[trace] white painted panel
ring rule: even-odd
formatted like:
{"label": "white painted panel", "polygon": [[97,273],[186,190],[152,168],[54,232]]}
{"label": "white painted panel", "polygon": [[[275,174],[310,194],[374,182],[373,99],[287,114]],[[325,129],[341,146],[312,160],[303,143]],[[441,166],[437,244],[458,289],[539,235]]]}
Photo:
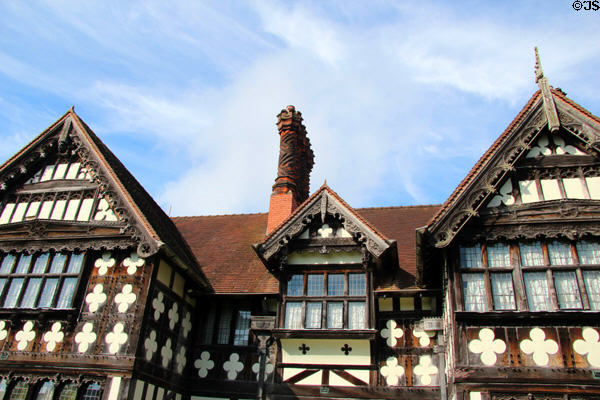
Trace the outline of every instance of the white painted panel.
{"label": "white painted panel", "polygon": [[389,311],[393,311],[393,299],[391,298],[380,298],[378,299],[379,311],[382,312]]}
{"label": "white painted panel", "polygon": [[159,387],[157,391],[156,398],[154,399],[159,400],[163,400],[164,396],[164,389],[161,387]]}
{"label": "white painted panel", "polygon": [[591,199],[600,200],[600,177],[589,177],[585,178],[590,196]]}
{"label": "white painted panel", "polygon": [[75,220],[77,213],[80,201],[82,201],[79,199],[72,199],[68,201],[68,205],[65,213],[64,220]]}
{"label": "white painted panel", "polygon": [[578,199],[585,199],[586,197],[583,188],[583,180],[580,178],[564,178],[563,181],[565,192],[567,198]]}
{"label": "white painted panel", "polygon": [[521,194],[522,202],[525,203],[529,203],[541,201],[537,189],[536,183],[533,179],[528,181],[519,181],[519,186]]}
{"label": "white painted panel", "polygon": [[552,200],[559,199],[562,197],[560,192],[558,180],[554,179],[541,179],[541,184],[544,200]]}
{"label": "white painted panel", "polygon": [[[330,372],[329,377],[329,386],[355,386],[354,384],[348,381],[332,372]],[[369,370],[344,370],[348,373],[363,381],[364,382],[369,383]]]}
{"label": "white painted panel", "polygon": [[[295,383],[297,385],[321,385],[322,379],[322,370],[320,370],[315,373]],[[302,368],[284,368],[283,375],[283,379],[284,381],[306,370]],[[330,377],[332,375],[330,372]]]}
{"label": "white painted panel", "polygon": [[182,395],[180,394],[176,394],[175,398],[176,400],[180,400],[182,399]]}
{"label": "white painted panel", "polygon": [[304,253],[292,252],[288,257],[288,265],[300,265],[331,264],[362,263],[362,254],[359,252],[332,252],[327,254],[313,253]]}
{"label": "white painted panel", "polygon": [[26,211],[28,206],[28,203],[24,202],[20,202],[17,206],[13,215],[11,219],[11,222],[19,222],[23,220]]}
{"label": "white painted panel", "polygon": [[53,207],[54,201],[52,200],[48,200],[43,202],[41,211],[40,212],[38,216],[39,219],[49,219]]}
{"label": "white painted panel", "polygon": [[56,180],[60,179],[64,179],[65,174],[69,165],[65,163],[61,164],[58,164],[58,165],[54,174],[53,179]]}
{"label": "white painted panel", "polygon": [[307,239],[311,238],[309,236],[309,229],[305,229],[298,238],[301,239]]}
{"label": "white painted panel", "polygon": [[12,212],[13,211],[15,207],[15,203],[7,203],[0,217],[0,224],[5,224],[9,222]]}
{"label": "white painted panel", "polygon": [[77,176],[79,171],[80,163],[72,163],[71,165],[70,163],[69,169],[66,175],[66,179],[77,179]]}
{"label": "white painted panel", "polygon": [[87,169],[86,171],[85,167],[82,167],[79,171],[77,178],[77,179],[82,180],[86,179]]}
{"label": "white painted panel", "polygon": [[35,219],[38,211],[40,207],[41,203],[40,201],[35,201],[30,203],[29,207],[25,216],[25,219],[28,220]]}
{"label": "white painted panel", "polygon": [[159,281],[168,287],[170,286],[171,275],[172,269],[164,260],[161,260],[159,264],[159,269],[157,275],[157,280]]}
{"label": "white painted panel", "polygon": [[89,198],[83,200],[77,218],[78,221],[89,221],[94,199]]}
{"label": "white painted panel", "polygon": [[54,170],[55,166],[54,165],[50,165],[45,168],[40,181],[47,181],[52,179],[52,177]]}
{"label": "white painted panel", "polygon": [[51,217],[51,219],[58,220],[62,219],[63,213],[66,206],[67,201],[65,200],[56,200],[54,208]]}
{"label": "white painted panel", "polygon": [[121,381],[121,377],[116,376],[112,378],[110,386],[110,389],[107,400],[118,400],[119,398],[119,393]]}
{"label": "white painted panel", "polygon": [[400,297],[400,310],[403,311],[410,311],[414,310],[414,298],[412,297]]}
{"label": "white painted panel", "polygon": [[[369,340],[350,339],[281,339],[282,353],[282,363],[316,364],[358,365],[370,365],[370,344]],[[340,349],[346,344],[353,349],[347,356]],[[298,349],[304,344],[311,348],[305,355]]]}
{"label": "white painted panel", "polygon": [[148,384],[147,387],[146,393],[145,400],[153,400],[155,388],[153,384]]}
{"label": "white painted panel", "polygon": [[134,400],[141,400],[144,387],[144,382],[140,380],[137,380],[136,383],[133,399]]}

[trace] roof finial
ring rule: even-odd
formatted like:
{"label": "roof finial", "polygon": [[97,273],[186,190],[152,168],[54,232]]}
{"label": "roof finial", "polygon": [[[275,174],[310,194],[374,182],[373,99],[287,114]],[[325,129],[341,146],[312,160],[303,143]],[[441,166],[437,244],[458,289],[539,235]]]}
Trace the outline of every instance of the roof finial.
{"label": "roof finial", "polygon": [[544,76],[537,46],[535,48],[535,59],[536,57],[535,69],[536,83],[537,83],[542,95],[544,109],[547,119],[548,127],[551,132],[558,130],[560,126],[560,121],[557,112],[554,100],[547,78]]}

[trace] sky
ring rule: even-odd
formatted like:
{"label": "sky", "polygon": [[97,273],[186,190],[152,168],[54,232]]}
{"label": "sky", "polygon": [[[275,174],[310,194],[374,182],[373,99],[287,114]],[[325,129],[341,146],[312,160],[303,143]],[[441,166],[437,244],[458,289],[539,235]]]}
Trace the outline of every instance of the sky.
{"label": "sky", "polygon": [[6,160],[72,107],[171,216],[266,212],[277,169],[279,141],[275,124],[278,112],[292,103],[302,113],[316,158],[311,177],[311,193],[325,182],[355,208],[442,203],[498,135],[502,132],[537,89],[534,77],[534,46],[539,46],[544,72],[552,86],[562,88],[569,97],[596,114],[600,114],[600,11],[574,10],[572,1],[350,1],[110,1],[0,1],[0,159]]}

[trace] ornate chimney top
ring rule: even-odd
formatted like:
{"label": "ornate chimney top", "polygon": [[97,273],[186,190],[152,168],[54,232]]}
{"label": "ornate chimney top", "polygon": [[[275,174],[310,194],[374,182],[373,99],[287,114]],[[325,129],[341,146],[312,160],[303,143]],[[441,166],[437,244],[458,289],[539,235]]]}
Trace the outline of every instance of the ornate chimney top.
{"label": "ornate chimney top", "polygon": [[267,230],[269,232],[289,216],[297,206],[308,198],[310,187],[310,173],[314,164],[314,155],[304,126],[301,112],[297,111],[294,106],[289,105],[277,115],[277,123],[280,139],[280,148],[277,175],[271,196]]}

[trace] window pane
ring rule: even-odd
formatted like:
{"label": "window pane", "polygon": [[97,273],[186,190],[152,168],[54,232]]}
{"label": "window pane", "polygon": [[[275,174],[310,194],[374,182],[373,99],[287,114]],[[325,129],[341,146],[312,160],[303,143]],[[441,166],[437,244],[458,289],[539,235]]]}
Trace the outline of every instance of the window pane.
{"label": "window pane", "polygon": [[598,243],[584,240],[583,241],[577,242],[576,246],[579,258],[580,264],[600,264],[600,247]]}
{"label": "window pane", "polygon": [[2,262],[2,264],[0,268],[0,274],[9,274],[12,270],[13,267],[15,263],[16,258],[15,255],[11,254],[7,254],[4,258]]}
{"label": "window pane", "polygon": [[492,245],[488,245],[487,247],[488,267],[510,267],[510,261],[509,246],[505,244],[501,243],[497,243]]}
{"label": "window pane", "polygon": [[307,296],[322,296],[323,294],[324,285],[323,280],[324,280],[324,276],[320,274],[312,274],[307,276]]}
{"label": "window pane", "polygon": [[70,308],[77,281],[77,278],[65,278],[63,282],[60,294],[57,303],[56,308],[62,309],[63,308]]}
{"label": "window pane", "polygon": [[35,400],[52,400],[54,392],[54,382],[52,381],[45,381],[39,389],[36,396]]}
{"label": "window pane", "polygon": [[303,275],[297,274],[296,275],[292,275],[291,279],[288,282],[287,291],[287,295],[290,296],[302,296],[303,288]]}
{"label": "window pane", "polygon": [[552,307],[548,292],[548,287],[547,283],[546,272],[530,272],[523,275],[529,308],[532,311],[550,311]]}
{"label": "window pane", "polygon": [[365,274],[349,274],[349,296],[362,296],[366,295],[366,283]]}
{"label": "window pane", "polygon": [[102,394],[100,385],[99,385],[95,383],[90,383],[87,387],[83,395],[82,400],[100,400]]}
{"label": "window pane", "polygon": [[217,344],[230,344],[230,335],[232,314],[232,310],[229,304],[224,304],[221,311],[218,328],[217,337]]}
{"label": "window pane", "polygon": [[244,345],[244,346],[248,344],[248,339],[250,326],[250,322],[251,312],[249,311],[239,311],[236,323],[236,327],[234,337],[234,345]]}
{"label": "window pane", "polygon": [[460,254],[460,266],[463,268],[477,268],[482,267],[481,249],[481,245],[474,245],[476,246],[466,247],[461,246],[459,250]]}
{"label": "window pane", "polygon": [[321,327],[322,303],[318,302],[308,302],[306,305],[306,318],[305,327],[309,329],[317,329]]}
{"label": "window pane", "polygon": [[554,271],[553,275],[557,297],[560,309],[580,309],[582,306],[577,280],[574,271]]}
{"label": "window pane", "polygon": [[203,335],[204,337],[203,344],[212,344],[213,338],[214,326],[216,318],[216,306],[213,302],[210,307],[210,308],[206,316]]}
{"label": "window pane", "polygon": [[487,310],[486,301],[486,293],[483,274],[462,274],[465,311],[472,311],[483,312]]}
{"label": "window pane", "polygon": [[75,274],[80,272],[83,264],[84,253],[79,253],[81,254],[72,253],[71,256],[67,272]]}
{"label": "window pane", "polygon": [[366,323],[365,302],[348,302],[348,329],[365,329]]}
{"label": "window pane", "polygon": [[38,303],[38,307],[44,308],[48,308],[52,306],[52,302],[56,289],[58,282],[58,278],[50,278],[46,280],[41,296]]}
{"label": "window pane", "polygon": [[544,266],[544,260],[542,247],[540,242],[534,242],[530,243],[519,243],[521,258],[521,262],[523,266]]}
{"label": "window pane", "polygon": [[34,308],[35,304],[42,281],[42,278],[30,278],[27,284],[27,287],[24,294],[22,298],[20,308]]}
{"label": "window pane", "polygon": [[9,400],[25,400],[27,396],[28,389],[28,385],[25,381],[20,381],[16,383],[16,384],[13,388],[10,395]]}
{"label": "window pane", "polygon": [[39,274],[41,274],[45,272],[47,264],[48,264],[49,254],[47,253],[42,253],[36,259],[32,273]]}
{"label": "window pane", "polygon": [[58,253],[53,256],[52,264],[50,269],[50,273],[62,273],[63,271],[66,260],[66,255],[62,253]]}
{"label": "window pane", "polygon": [[301,329],[301,324],[302,316],[301,318],[302,310],[302,303],[298,302],[286,302],[285,329]]}
{"label": "window pane", "polygon": [[600,310],[600,271],[583,271],[583,276],[586,288],[591,309],[596,311]]}
{"label": "window pane", "polygon": [[73,383],[69,383],[64,386],[61,391],[60,395],[58,399],[61,400],[74,400],[76,399],[77,391],[77,385]]}
{"label": "window pane", "polygon": [[511,273],[491,273],[491,284],[494,306],[494,310],[515,310],[516,308],[513,286],[512,275]]}
{"label": "window pane", "polygon": [[553,241],[548,243],[548,250],[550,262],[551,265],[570,265],[574,264],[571,252],[571,247],[569,243],[561,242],[557,241]]}
{"label": "window pane", "polygon": [[339,329],[343,328],[343,302],[328,302],[327,305],[327,328]]}
{"label": "window pane", "polygon": [[5,380],[3,379],[1,380],[0,381],[0,400],[4,399],[5,393],[6,393],[7,385]]}
{"label": "window pane", "polygon": [[344,274],[328,274],[328,296],[344,296]]}
{"label": "window pane", "polygon": [[11,282],[9,289],[4,302],[4,308],[15,308],[24,280],[24,278],[14,278]]}
{"label": "window pane", "polygon": [[17,267],[15,271],[16,274],[25,274],[28,272],[32,259],[32,255],[22,254],[19,259],[19,261]]}

